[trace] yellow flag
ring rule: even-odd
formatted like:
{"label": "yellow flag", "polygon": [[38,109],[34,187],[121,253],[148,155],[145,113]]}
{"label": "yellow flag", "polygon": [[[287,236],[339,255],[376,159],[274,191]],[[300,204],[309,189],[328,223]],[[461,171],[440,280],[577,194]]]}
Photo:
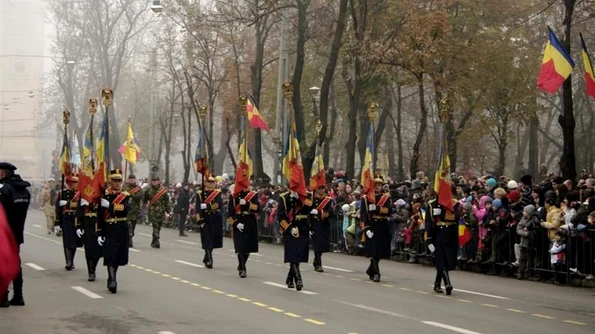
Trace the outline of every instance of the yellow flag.
{"label": "yellow flag", "polygon": [[124,158],[128,161],[133,164],[136,164],[137,160],[138,149],[134,139],[134,136],[131,124],[129,121],[128,126],[127,135],[126,146],[124,152]]}

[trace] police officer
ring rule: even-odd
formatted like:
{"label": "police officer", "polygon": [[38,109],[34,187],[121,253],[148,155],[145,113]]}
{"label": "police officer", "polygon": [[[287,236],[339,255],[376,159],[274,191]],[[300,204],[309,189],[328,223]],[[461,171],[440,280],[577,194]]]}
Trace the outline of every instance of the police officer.
{"label": "police officer", "polygon": [[227,222],[232,228],[232,235],[234,243],[234,247],[238,258],[238,271],[240,277],[245,278],[247,274],[246,263],[250,253],[257,253],[259,249],[258,240],[258,236],[257,215],[260,210],[260,206],[257,193],[253,191],[246,191],[244,190],[232,196],[228,203],[228,217]]}
{"label": "police officer", "polygon": [[170,212],[169,203],[169,197],[167,193],[167,188],[161,186],[159,176],[153,176],[151,182],[151,187],[145,192],[144,201],[147,205],[148,220],[153,229],[152,236],[151,247],[156,248],[160,248],[160,231],[165,218],[165,214]]}
{"label": "police officer", "polygon": [[133,239],[136,226],[137,223],[140,218],[141,204],[142,199],[143,195],[141,187],[137,185],[136,179],[135,175],[130,174],[126,184],[123,189],[129,194],[131,198],[130,209],[128,213],[128,217],[129,231],[130,234],[129,239],[129,247],[133,249]]}
{"label": "police officer", "polygon": [[383,179],[378,177],[374,179],[374,202],[367,196],[363,196],[361,200],[361,221],[364,227],[362,238],[366,240],[364,244],[367,255],[370,259],[370,264],[366,272],[370,279],[375,282],[379,282],[381,277],[379,266],[380,259],[385,258],[389,258],[391,251],[390,247],[391,239],[390,226],[388,220],[392,213],[392,203],[388,194],[384,193],[383,188]]}
{"label": "police officer", "polygon": [[309,217],[313,209],[312,193],[307,193],[306,197],[302,199],[296,192],[290,191],[280,195],[277,212],[277,219],[280,225],[280,232],[282,233],[284,241],[284,263],[289,263],[290,267],[286,281],[288,288],[294,288],[298,291],[303,290],[303,282],[299,267],[300,262],[307,263],[309,258],[309,227],[310,229]]}
{"label": "police officer", "polygon": [[[93,282],[96,278],[96,268],[101,257],[101,248],[97,242],[97,236],[96,229],[98,205],[95,202],[89,203],[81,193],[76,215],[76,234],[82,241],[84,246],[88,275],[88,281]],[[93,189],[89,184],[82,192],[88,195],[92,193]]]}
{"label": "police officer", "polygon": [[435,256],[436,275],[434,285],[434,291],[438,293],[443,293],[441,286],[441,281],[444,280],[446,292],[447,295],[451,295],[453,289],[449,275],[449,271],[454,270],[456,266],[458,250],[458,222],[460,218],[459,203],[454,200],[450,209],[441,204],[438,199],[428,201],[428,210],[426,216],[426,230],[427,236],[426,243],[428,248]]}
{"label": "police officer", "polygon": [[121,192],[123,177],[119,169],[111,170],[109,177],[110,181],[110,185],[101,198],[100,203],[97,222],[98,244],[103,247],[104,263],[108,270],[108,276],[107,287],[110,292],[117,293],[117,280],[116,276],[119,266],[124,266],[128,264],[129,252],[129,234],[127,217],[130,206],[130,198],[127,192]]}
{"label": "police officer", "polygon": [[206,179],[204,191],[199,190],[196,197],[195,208],[196,206],[196,219],[201,229],[201,239],[202,247],[205,252],[203,262],[207,268],[211,269],[213,266],[213,260],[212,253],[213,249],[223,248],[223,220],[222,211],[223,202],[220,190],[215,187],[215,178],[211,176]]}
{"label": "police officer", "polygon": [[316,187],[313,203],[313,208],[310,213],[310,231],[312,246],[314,253],[314,260],[313,265],[316,272],[324,272],[321,258],[322,254],[330,251],[331,220],[334,215],[334,201],[325,194],[325,185],[323,184]]}
{"label": "police officer", "polygon": [[[31,194],[27,188],[31,186],[29,182],[22,180],[20,176],[14,173],[17,168],[9,162],[0,162],[0,201],[6,213],[6,217],[16,240],[19,246],[19,254],[20,252],[20,246],[24,241],[24,226],[30,202]],[[18,276],[13,280],[13,297],[9,303],[7,290],[6,293],[0,292],[3,295],[0,299],[0,307],[7,307],[11,305],[18,306],[24,306],[25,302],[23,296],[23,281],[22,268],[19,268]]]}
{"label": "police officer", "polygon": [[61,233],[63,241],[63,246],[66,265],[65,268],[68,271],[75,269],[74,260],[77,248],[82,246],[82,239],[77,235],[75,225],[77,209],[80,197],[80,193],[77,191],[78,185],[78,175],[74,174],[66,177],[66,181],[68,188],[63,190],[58,193],[55,205],[56,213],[56,218],[54,226],[57,234]]}

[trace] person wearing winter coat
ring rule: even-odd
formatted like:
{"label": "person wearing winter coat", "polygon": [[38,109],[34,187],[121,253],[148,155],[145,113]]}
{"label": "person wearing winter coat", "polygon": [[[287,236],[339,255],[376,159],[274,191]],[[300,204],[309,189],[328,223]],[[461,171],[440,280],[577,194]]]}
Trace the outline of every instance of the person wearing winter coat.
{"label": "person wearing winter coat", "polygon": [[520,255],[518,260],[519,266],[517,277],[519,279],[523,279],[527,277],[527,266],[529,251],[534,238],[534,231],[537,226],[539,226],[539,220],[536,214],[536,209],[534,205],[526,205],[523,210],[523,216],[517,225],[516,232],[520,237],[520,241],[519,245],[520,249]]}

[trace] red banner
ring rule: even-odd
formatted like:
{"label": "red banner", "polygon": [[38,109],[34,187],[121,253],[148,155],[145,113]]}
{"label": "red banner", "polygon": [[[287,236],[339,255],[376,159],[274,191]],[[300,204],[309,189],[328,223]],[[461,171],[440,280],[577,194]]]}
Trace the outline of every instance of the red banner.
{"label": "red banner", "polygon": [[16,240],[7,220],[5,212],[2,206],[0,204],[0,295],[6,292],[9,284],[18,275],[20,263],[19,264],[18,246]]}

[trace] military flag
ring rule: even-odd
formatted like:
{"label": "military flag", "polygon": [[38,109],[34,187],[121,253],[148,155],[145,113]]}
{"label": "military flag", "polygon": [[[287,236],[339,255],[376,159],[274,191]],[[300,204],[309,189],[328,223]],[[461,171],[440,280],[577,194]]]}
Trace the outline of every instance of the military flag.
{"label": "military flag", "polygon": [[239,162],[237,167],[233,192],[233,196],[237,196],[240,192],[249,190],[250,182],[250,177],[251,179],[253,169],[252,162],[246,139],[246,133],[244,132],[241,144],[239,150]]}
{"label": "military flag", "polygon": [[107,151],[108,147],[108,133],[109,129],[107,112],[104,112],[104,116],[102,121],[101,130],[100,136],[96,146],[96,155],[98,166],[94,176],[93,188],[94,190],[93,194],[93,198],[100,198],[105,187],[106,182],[107,178],[107,172],[109,168],[108,153]]}
{"label": "military flag", "polygon": [[247,98],[246,110],[249,122],[252,128],[259,128],[264,130],[270,133],[270,128],[262,117],[259,111],[254,102],[251,98]]}
{"label": "military flag", "polygon": [[324,164],[322,148],[318,144],[316,148],[315,156],[311,171],[310,184],[310,190],[313,191],[319,187],[326,185],[326,172]]}
{"label": "military flag", "polygon": [[128,122],[127,137],[126,142],[122,144],[118,150],[118,152],[122,154],[125,160],[135,165],[139,159],[140,153],[140,148],[137,143],[132,127],[130,120]]}
{"label": "military flag", "polygon": [[208,158],[206,152],[206,140],[204,126],[203,124],[200,124],[199,129],[199,135],[198,142],[195,153],[195,162],[196,172],[202,174],[206,178],[210,177],[209,163]]}
{"label": "military flag", "polygon": [[0,203],[0,280],[0,289],[1,293],[6,293],[10,282],[14,280],[18,274],[20,265],[18,253],[18,247],[17,242],[9,224],[3,207]]}
{"label": "military flag", "polygon": [[364,188],[364,194],[368,199],[369,203],[375,203],[374,180],[374,176],[373,174],[375,169],[374,162],[375,151],[374,142],[374,125],[372,121],[369,128],[364,159],[362,166],[361,177],[361,183]]}
{"label": "military flag", "polygon": [[590,55],[587,50],[585,42],[583,38],[582,34],[580,34],[581,46],[582,50],[581,53],[583,61],[585,73],[585,79],[586,95],[588,96],[595,97],[595,74]]}
{"label": "military flag", "polygon": [[548,41],[546,45],[542,62],[537,82],[537,88],[553,95],[561,86],[570,75],[575,64],[565,48],[562,45],[550,27],[548,25]]}
{"label": "military flag", "polygon": [[81,195],[81,197],[90,203],[93,201],[93,158],[92,145],[91,128],[90,124],[85,133],[83,144],[79,170],[79,177],[78,190]]}
{"label": "military flag", "polygon": [[282,167],[283,174],[289,182],[289,187],[290,191],[296,192],[303,203],[307,195],[307,191],[301,156],[295,121],[293,114],[291,111],[290,116],[289,127],[289,131],[285,131],[287,137],[286,138],[283,153],[283,169]]}
{"label": "military flag", "polygon": [[434,183],[434,189],[438,196],[438,204],[453,212],[453,196],[451,187],[450,170],[450,160],[448,154],[447,142],[445,137],[444,126],[442,126],[441,133],[441,137],[439,149],[439,162],[435,176]]}
{"label": "military flag", "polygon": [[71,154],[69,144],[67,131],[64,132],[62,150],[61,152],[59,164],[59,169],[62,175],[64,175],[66,179],[71,173]]}

